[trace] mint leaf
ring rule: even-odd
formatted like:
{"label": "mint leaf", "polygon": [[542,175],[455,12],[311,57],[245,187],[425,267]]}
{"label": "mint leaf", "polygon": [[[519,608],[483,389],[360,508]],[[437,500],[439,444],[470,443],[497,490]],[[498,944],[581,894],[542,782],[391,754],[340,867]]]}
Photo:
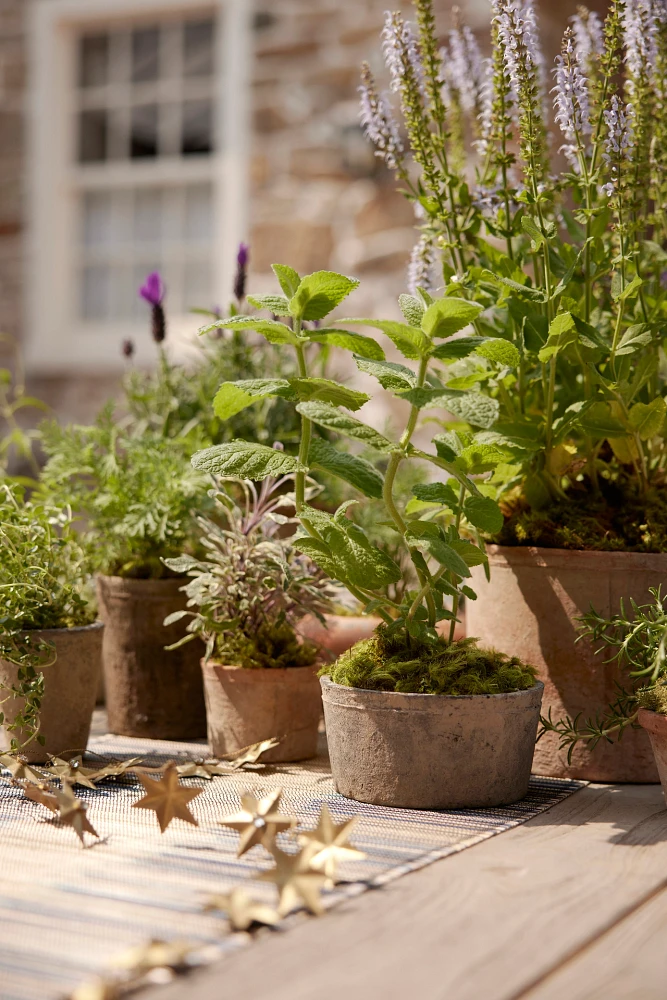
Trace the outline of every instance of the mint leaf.
{"label": "mint leaf", "polygon": [[628,414],[631,427],[637,432],[642,440],[647,440],[659,434],[662,428],[667,408],[664,398],[658,395],[649,405],[639,402],[633,405]]}
{"label": "mint leaf", "polygon": [[470,571],[465,561],[454,548],[439,537],[425,537],[418,540],[419,547],[425,551],[441,565],[457,576],[463,578],[471,577]]}
{"label": "mint leaf", "polygon": [[455,416],[473,425],[486,429],[490,428],[496,422],[499,412],[499,404],[497,400],[478,393],[463,393],[459,395],[452,395],[443,405]]}
{"label": "mint leaf", "polygon": [[344,452],[339,451],[328,442],[320,438],[314,438],[311,442],[309,454],[309,464],[344,480],[368,497],[378,499],[382,498],[383,478],[371,463],[363,459]]}
{"label": "mint leaf", "polygon": [[611,410],[609,404],[602,402],[596,402],[580,415],[579,422],[584,432],[598,438],[617,437],[624,437],[627,432],[623,424],[611,415]]}
{"label": "mint leaf", "polygon": [[359,281],[334,272],[324,271],[318,271],[304,277],[301,281],[289,304],[291,313],[295,317],[305,321],[314,321],[322,319],[326,316],[338,305],[359,285]]}
{"label": "mint leaf", "polygon": [[260,481],[270,476],[277,477],[297,471],[299,466],[298,459],[282,451],[258,444],[252,444],[241,440],[237,440],[200,451],[194,454],[191,461],[194,468],[219,477],[232,476]]}
{"label": "mint leaf", "polygon": [[401,311],[407,323],[414,327],[420,328],[425,309],[423,301],[415,296],[407,294],[400,294],[398,300]]}
{"label": "mint leaf", "polygon": [[435,338],[448,338],[470,324],[478,315],[483,307],[477,303],[467,301],[457,298],[447,297],[436,301],[426,310],[422,320],[421,328],[428,337]]}
{"label": "mint leaf", "polygon": [[387,361],[380,362],[369,359],[361,358],[355,355],[354,359],[358,369],[363,372],[372,375],[379,381],[383,388],[393,392],[409,389],[415,386],[417,381],[417,376],[412,370],[400,364]]}
{"label": "mint leaf", "polygon": [[265,337],[271,343],[296,345],[298,341],[294,333],[287,325],[275,321],[258,318],[238,316],[227,319],[222,319],[199,330],[199,335],[203,335],[217,329],[232,329],[253,330]]}
{"label": "mint leaf", "polygon": [[349,409],[356,410],[371,398],[366,394],[350,388],[334,381],[328,379],[316,377],[308,378],[292,378],[288,380],[290,388],[298,399],[302,401],[315,400],[332,404],[336,406],[343,406]]}
{"label": "mint leaf", "polygon": [[627,329],[620,340],[616,353],[617,356],[631,354],[650,344],[653,338],[651,333],[649,327],[644,324],[635,324]]}
{"label": "mint leaf", "polygon": [[531,249],[534,253],[541,248],[545,241],[545,238],[540,229],[534,220],[527,216],[523,216],[521,220],[522,229],[531,237]]}
{"label": "mint leaf", "polygon": [[557,315],[552,321],[549,327],[547,343],[538,353],[538,357],[541,362],[545,362],[578,339],[578,331],[571,312],[564,312]]}
{"label": "mint leaf", "polygon": [[470,567],[487,563],[487,556],[483,549],[469,541],[462,539],[458,539],[450,542],[450,546],[463,558],[467,566]]}
{"label": "mint leaf", "polygon": [[361,357],[382,361],[386,358],[382,347],[370,337],[355,333],[331,328],[332,329],[322,329],[304,332],[310,341],[325,344],[331,344],[337,347],[351,351]]}
{"label": "mint leaf", "polygon": [[287,265],[277,264],[273,264],[272,268],[278,280],[282,290],[285,296],[290,299],[294,296],[301,282],[301,277],[296,271]]}
{"label": "mint leaf", "polygon": [[380,330],[388,337],[403,356],[409,359],[418,360],[428,351],[431,346],[426,336],[418,327],[414,327],[395,321],[380,321],[369,319],[348,318],[339,321],[343,324],[369,326]]}
{"label": "mint leaf", "polygon": [[392,443],[372,428],[351,416],[326,403],[313,401],[300,403],[296,408],[298,412],[318,425],[360,441],[380,452],[387,453],[394,449]]}
{"label": "mint leaf", "polygon": [[254,403],[261,398],[273,395],[281,395],[287,398],[294,398],[288,381],[284,379],[257,379],[255,380],[242,380],[235,382],[226,382],[221,385],[213,401],[214,412],[221,420],[226,420]]}
{"label": "mint leaf", "polygon": [[510,342],[502,338],[485,339],[485,342],[476,347],[475,352],[478,355],[503,366],[515,368],[519,366],[521,359],[518,349]]}
{"label": "mint leaf", "polygon": [[486,497],[468,497],[464,503],[464,512],[468,521],[476,527],[489,534],[495,534],[503,528],[504,519],[501,509],[493,499]]}
{"label": "mint leaf", "polygon": [[255,309],[264,309],[276,315],[286,317],[290,316],[289,305],[288,299],[283,296],[275,295],[256,296],[248,295],[247,300]]}
{"label": "mint leaf", "polygon": [[412,491],[414,496],[420,501],[430,503],[437,503],[455,510],[458,506],[458,498],[456,493],[448,483],[429,483],[427,484],[418,484],[414,486]]}
{"label": "mint leaf", "polygon": [[446,342],[435,347],[431,352],[431,356],[440,360],[457,360],[468,356],[477,350],[480,346],[486,342],[488,338],[476,336],[477,337],[466,337],[454,338]]}
{"label": "mint leaf", "polygon": [[382,587],[401,579],[401,568],[388,556],[371,543],[359,526],[345,518],[334,518],[307,507],[303,516],[312,522],[323,535],[322,541],[299,536],[294,541],[295,548],[308,554],[331,578],[368,590]]}

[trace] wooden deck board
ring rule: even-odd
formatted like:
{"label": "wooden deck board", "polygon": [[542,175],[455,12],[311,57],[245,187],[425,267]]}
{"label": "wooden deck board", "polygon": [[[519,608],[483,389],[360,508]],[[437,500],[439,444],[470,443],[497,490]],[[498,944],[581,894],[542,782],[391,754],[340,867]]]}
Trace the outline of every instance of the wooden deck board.
{"label": "wooden deck board", "polygon": [[[338,1000],[342,998],[374,1000],[497,1000],[542,999],[550,977],[562,964],[591,948],[667,883],[667,815],[659,786],[590,786],[522,826],[347,903],[320,919],[307,919],[285,933],[269,934],[218,964],[154,993],[157,1000]],[[604,996],[617,1000],[617,994],[609,991]]]}

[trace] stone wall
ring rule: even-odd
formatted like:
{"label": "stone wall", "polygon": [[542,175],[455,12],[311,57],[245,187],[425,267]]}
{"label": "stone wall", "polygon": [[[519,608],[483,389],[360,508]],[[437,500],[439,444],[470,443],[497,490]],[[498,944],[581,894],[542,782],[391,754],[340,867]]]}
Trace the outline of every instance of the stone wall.
{"label": "stone wall", "polygon": [[[24,160],[24,127],[23,108],[26,74],[25,37],[25,0],[0,0],[0,334],[16,338],[20,335],[22,322],[23,268],[23,235],[25,212],[23,182]],[[0,357],[7,353],[0,342]]]}

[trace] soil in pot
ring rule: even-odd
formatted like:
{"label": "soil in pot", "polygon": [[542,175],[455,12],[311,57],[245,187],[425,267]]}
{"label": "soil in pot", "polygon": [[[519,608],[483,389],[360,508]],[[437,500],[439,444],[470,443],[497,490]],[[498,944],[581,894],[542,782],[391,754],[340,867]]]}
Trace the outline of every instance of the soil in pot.
{"label": "soil in pot", "polygon": [[[592,717],[615,700],[616,683],[622,676],[615,664],[605,663],[588,642],[576,641],[579,634],[577,618],[592,606],[603,615],[617,611],[621,600],[631,597],[643,604],[647,598],[649,587],[662,585],[667,577],[667,554],[631,552],[585,551],[487,545],[492,580],[487,583],[481,566],[473,568],[473,587],[479,598],[466,604],[466,634],[505,653],[512,653],[535,666],[544,685],[543,713],[554,717]],[[570,766],[567,761],[567,750],[559,750],[557,735],[549,733],[540,739],[536,748],[533,770],[538,774],[606,782],[658,782],[658,774],[646,732],[629,728],[617,744],[600,741],[593,751],[580,742],[574,749]]]}
{"label": "soil in pot", "polygon": [[667,716],[645,709],[640,709],[638,715],[638,721],[644,731],[648,734],[662,787],[664,799],[667,805]]}
{"label": "soil in pot", "polygon": [[175,650],[166,650],[165,646],[175,643],[184,633],[183,621],[166,627],[162,623],[171,612],[185,608],[186,598],[180,589],[183,585],[183,579],[146,580],[101,576],[97,580],[100,615],[106,624],[103,647],[103,663],[109,730],[120,735],[172,740],[204,739],[206,732],[206,716],[200,664],[201,644],[195,640]]}
{"label": "soil in pot", "polygon": [[[33,634],[55,646],[56,660],[43,668],[44,690],[40,711],[40,734],[45,740],[43,745],[35,741],[28,744],[22,751],[23,756],[32,763],[46,763],[50,756],[68,756],[86,749],[100,676],[103,627],[101,621],[90,625],[66,629],[42,630]],[[17,682],[17,666],[0,659],[0,686],[10,686]],[[10,747],[12,738],[16,738],[21,742],[26,738],[26,734],[8,732],[4,727],[0,727],[0,749],[4,750]],[[22,707],[22,700],[10,698],[2,705],[5,716],[11,722]],[[4,698],[8,692],[0,690],[0,698]]]}
{"label": "soil in pot", "polygon": [[274,737],[280,740],[280,745],[262,755],[263,762],[291,762],[312,758],[317,754],[318,728],[322,705],[316,666],[283,668],[251,669],[202,661],[208,725],[208,738],[211,751],[216,757],[236,752],[246,746]]}

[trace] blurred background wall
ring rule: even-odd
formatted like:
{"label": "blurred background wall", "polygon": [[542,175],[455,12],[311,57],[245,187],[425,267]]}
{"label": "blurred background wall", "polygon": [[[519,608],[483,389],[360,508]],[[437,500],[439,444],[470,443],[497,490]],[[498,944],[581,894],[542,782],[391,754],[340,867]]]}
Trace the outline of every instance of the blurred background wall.
{"label": "blurred background wall", "polygon": [[[251,243],[249,289],[260,292],[272,289],[271,262],[288,262],[302,273],[330,267],[363,279],[352,310],[357,314],[394,315],[414,237],[412,208],[394,189],[393,178],[375,158],[358,125],[357,81],[360,62],[366,58],[382,78],[379,34],[387,0],[105,0],[0,0],[0,330],[22,344],[32,392],[47,400],[64,420],[90,418],[114,387],[123,368],[120,345],[126,337],[135,341],[137,364],[152,363],[147,311],[135,292],[145,272],[160,268],[167,284],[171,350],[184,353],[200,322],[188,309],[226,305],[230,293],[236,246],[241,238]],[[542,0],[539,9],[546,55],[553,59],[568,18],[577,9],[573,0]],[[490,10],[487,0],[468,0],[461,13],[487,51]],[[444,42],[451,20],[450,3],[436,3]]]}

